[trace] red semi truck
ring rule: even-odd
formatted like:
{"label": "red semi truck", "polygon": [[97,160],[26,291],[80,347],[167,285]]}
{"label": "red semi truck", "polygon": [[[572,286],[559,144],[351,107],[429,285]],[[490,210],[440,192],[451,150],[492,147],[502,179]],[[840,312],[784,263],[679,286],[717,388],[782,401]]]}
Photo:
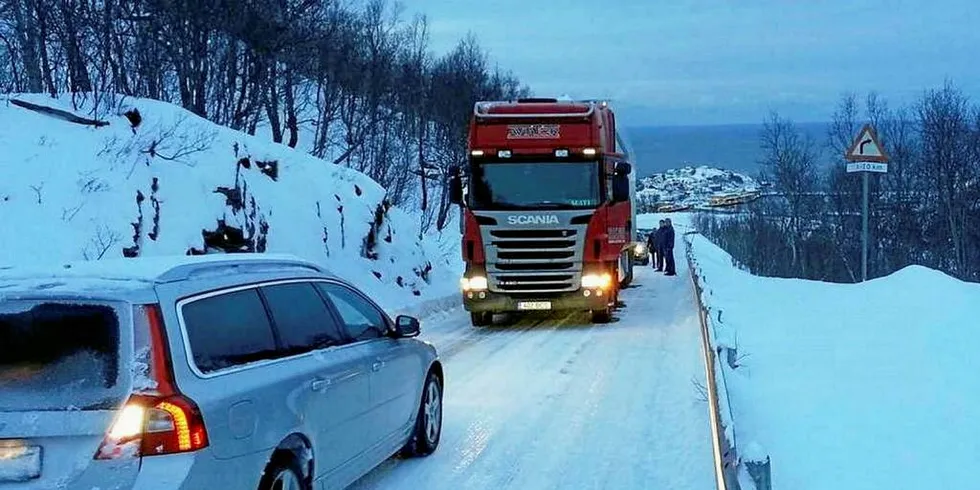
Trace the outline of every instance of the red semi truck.
{"label": "red semi truck", "polygon": [[479,102],[475,106],[470,125],[468,162],[451,178],[450,199],[461,206],[462,252],[466,268],[461,283],[464,307],[470,312],[473,326],[490,325],[494,313],[542,310],[588,310],[594,323],[607,323],[618,302],[618,291],[632,280],[632,257],[637,243],[635,227],[635,179],[629,157],[617,132],[614,113],[604,101],[559,101],[555,99],[523,99],[511,102]]}

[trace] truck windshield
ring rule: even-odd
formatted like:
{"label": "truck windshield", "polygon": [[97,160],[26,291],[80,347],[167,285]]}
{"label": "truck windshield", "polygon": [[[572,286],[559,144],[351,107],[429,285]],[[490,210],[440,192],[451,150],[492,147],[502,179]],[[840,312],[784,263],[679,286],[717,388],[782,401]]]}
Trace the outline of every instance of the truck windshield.
{"label": "truck windshield", "polygon": [[470,205],[475,209],[585,209],[598,207],[600,200],[600,183],[598,162],[493,162],[474,165],[469,185]]}

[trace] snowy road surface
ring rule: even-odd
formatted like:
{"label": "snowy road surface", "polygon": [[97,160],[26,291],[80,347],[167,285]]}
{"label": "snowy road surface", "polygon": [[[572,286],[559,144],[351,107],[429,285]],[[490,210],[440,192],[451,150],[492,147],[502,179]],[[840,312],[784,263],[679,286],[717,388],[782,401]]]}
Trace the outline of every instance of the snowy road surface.
{"label": "snowy road surface", "polygon": [[438,347],[445,364],[447,379],[442,442],[435,455],[415,460],[392,459],[353,485],[353,489],[457,490],[470,489],[645,489],[708,490],[714,487],[708,408],[695,384],[703,385],[705,372],[700,349],[699,325],[683,248],[676,249],[678,276],[666,277],[643,266],[633,286],[620,296],[627,306],[619,311],[617,323],[589,326],[584,315],[522,317],[509,326],[500,316],[495,327],[472,328],[467,313],[458,311],[426,320],[424,335]]}

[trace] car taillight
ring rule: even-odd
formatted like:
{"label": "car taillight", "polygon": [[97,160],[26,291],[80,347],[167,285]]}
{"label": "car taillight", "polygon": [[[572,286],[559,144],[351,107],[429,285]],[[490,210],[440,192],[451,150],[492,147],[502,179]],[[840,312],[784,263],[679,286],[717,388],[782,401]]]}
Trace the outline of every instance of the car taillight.
{"label": "car taillight", "polygon": [[166,333],[164,329],[158,305],[139,305],[134,310],[134,325],[137,330],[136,338],[144,338],[148,344],[148,374],[154,387],[133,394],[119,411],[96,454],[95,459],[115,459],[170,454],[195,451],[207,447],[209,442],[204,420],[196,404],[178,391],[169,362]]}
{"label": "car taillight", "polygon": [[196,451],[206,447],[209,443],[206,428],[200,413],[195,404],[185,397],[179,395],[163,398],[157,398],[134,394],[119,412],[115,420],[103,440],[96,454],[95,459],[113,459],[171,454]]}

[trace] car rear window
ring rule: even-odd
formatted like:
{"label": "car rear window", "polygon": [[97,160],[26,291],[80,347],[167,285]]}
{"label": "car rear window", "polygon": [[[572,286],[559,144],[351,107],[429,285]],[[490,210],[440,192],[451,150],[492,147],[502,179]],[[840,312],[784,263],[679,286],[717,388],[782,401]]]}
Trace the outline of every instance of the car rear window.
{"label": "car rear window", "polygon": [[127,387],[120,385],[120,321],[115,308],[106,304],[83,304],[31,301],[0,301],[0,411],[87,409],[110,408],[119,401]]}
{"label": "car rear window", "polygon": [[208,373],[261,360],[277,357],[276,345],[271,324],[258,293],[254,288],[204,298],[185,304],[181,309],[195,363],[201,372]]}

